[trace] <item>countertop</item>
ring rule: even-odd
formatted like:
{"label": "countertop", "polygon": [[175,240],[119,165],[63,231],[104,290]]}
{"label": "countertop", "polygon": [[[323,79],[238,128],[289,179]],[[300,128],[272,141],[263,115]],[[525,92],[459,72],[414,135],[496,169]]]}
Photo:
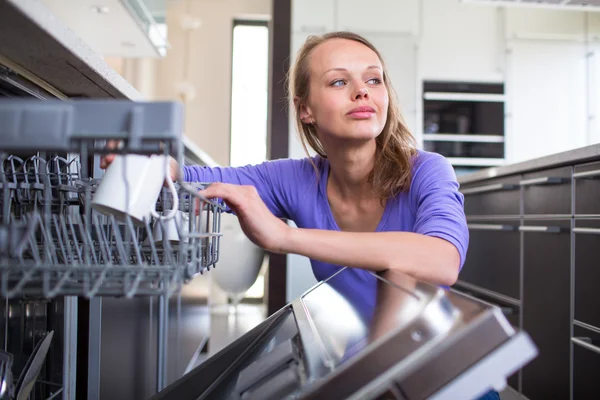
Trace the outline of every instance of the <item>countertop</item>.
{"label": "countertop", "polygon": [[563,152],[522,162],[499,167],[490,168],[468,174],[458,177],[458,182],[462,185],[483,181],[488,179],[544,169],[598,160],[600,160],[600,143]]}

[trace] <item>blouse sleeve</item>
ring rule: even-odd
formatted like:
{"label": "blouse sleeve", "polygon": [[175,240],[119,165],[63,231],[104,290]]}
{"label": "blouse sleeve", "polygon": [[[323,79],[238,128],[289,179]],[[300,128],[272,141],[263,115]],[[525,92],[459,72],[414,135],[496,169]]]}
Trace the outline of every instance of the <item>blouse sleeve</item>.
{"label": "blouse sleeve", "polygon": [[418,233],[441,238],[450,242],[458,249],[460,256],[460,269],[464,264],[469,242],[469,234],[464,209],[464,196],[459,191],[459,186],[453,169],[449,162],[441,155],[434,153],[421,153],[414,168],[410,196],[411,205],[416,214],[414,230]]}

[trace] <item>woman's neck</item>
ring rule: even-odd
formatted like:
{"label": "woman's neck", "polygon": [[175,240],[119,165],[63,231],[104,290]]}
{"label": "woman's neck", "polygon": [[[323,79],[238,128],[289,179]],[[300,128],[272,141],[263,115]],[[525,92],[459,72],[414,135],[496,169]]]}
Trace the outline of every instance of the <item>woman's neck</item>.
{"label": "woman's neck", "polygon": [[376,152],[376,143],[374,139],[359,146],[328,146],[327,152],[330,168],[329,185],[332,185],[339,194],[346,198],[370,198],[374,196],[372,183],[367,181],[374,165]]}

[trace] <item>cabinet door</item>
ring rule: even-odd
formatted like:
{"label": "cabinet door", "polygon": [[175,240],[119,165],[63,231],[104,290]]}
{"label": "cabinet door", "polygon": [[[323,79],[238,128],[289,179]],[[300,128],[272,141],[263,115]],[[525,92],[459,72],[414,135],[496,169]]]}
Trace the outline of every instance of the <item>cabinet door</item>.
{"label": "cabinet door", "polygon": [[598,298],[598,285],[600,282],[600,266],[598,254],[598,250],[600,247],[600,220],[576,220],[575,227],[575,241],[574,290],[574,316],[575,320],[594,326],[600,329],[600,310]]}
{"label": "cabinet door", "polygon": [[505,92],[509,94],[506,101],[507,111],[510,118],[507,122],[506,161],[512,163],[552,154],[584,146],[587,142],[586,128],[587,114],[586,94],[588,89],[586,78],[586,53],[584,44],[554,41],[521,41],[509,43],[508,66]]}
{"label": "cabinet door", "polygon": [[482,215],[488,216],[493,215],[509,215],[520,216],[520,198],[519,183],[521,179],[520,175],[503,178],[491,180],[474,184],[466,184],[461,187],[461,191],[465,196],[465,212],[467,216]]}
{"label": "cabinet door", "polygon": [[532,338],[539,350],[539,356],[523,368],[522,394],[531,399],[569,399],[569,376],[570,304],[569,300],[570,294],[570,220],[535,220],[529,221],[522,227],[524,252],[523,279],[524,297],[522,301],[523,328]]}
{"label": "cabinet door", "polygon": [[300,32],[323,33],[329,31],[335,30],[335,0],[292,0],[292,32]]}
{"label": "cabinet door", "polygon": [[520,184],[523,188],[524,212],[525,215],[561,215],[563,216],[571,214],[571,173],[572,167],[567,167],[551,169],[528,174],[524,174]]}
{"label": "cabinet door", "polygon": [[518,231],[519,220],[500,220],[502,221],[469,222],[470,243],[465,263],[459,275],[459,280],[515,299],[520,299],[520,235]]}
{"label": "cabinet door", "polygon": [[575,166],[573,177],[573,183],[575,186],[575,213],[577,216],[590,215],[595,215],[600,216],[600,203],[598,200],[600,197],[600,162],[596,162],[592,163]]}
{"label": "cabinet door", "polygon": [[598,398],[600,391],[600,381],[599,377],[600,369],[600,333],[587,330],[576,326],[574,330],[574,336],[572,340],[573,354],[573,400],[585,400]]}
{"label": "cabinet door", "polygon": [[376,32],[387,33],[396,32],[416,35],[418,31],[419,17],[419,0],[337,0],[337,25],[340,30],[348,30],[360,33]]}
{"label": "cabinet door", "polygon": [[388,77],[391,82],[399,101],[400,110],[410,131],[415,135],[416,129],[416,112],[417,102],[416,87],[415,83],[417,79],[416,62],[416,44],[412,38],[371,33],[367,33],[363,36],[372,43],[380,53],[386,66],[388,73]]}

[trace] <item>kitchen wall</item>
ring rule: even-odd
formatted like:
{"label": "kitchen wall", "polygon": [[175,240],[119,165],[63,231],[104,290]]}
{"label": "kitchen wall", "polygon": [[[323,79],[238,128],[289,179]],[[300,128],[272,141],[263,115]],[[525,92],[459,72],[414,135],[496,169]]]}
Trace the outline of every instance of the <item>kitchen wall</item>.
{"label": "kitchen wall", "polygon": [[[185,134],[220,165],[229,164],[229,142],[231,78],[231,64],[233,19],[244,15],[268,17],[270,13],[271,0],[190,0],[171,3],[167,12],[168,38],[171,46],[166,57],[158,61],[156,85],[156,98],[180,98],[181,83],[190,82],[196,95],[186,102],[186,113]],[[187,32],[182,27],[180,22],[187,14],[201,20],[201,25],[198,29]]]}
{"label": "kitchen wall", "polygon": [[[505,83],[505,157],[507,164],[600,142],[600,13],[593,13],[470,4],[457,0],[379,0],[367,2],[356,0],[293,0],[292,51],[296,52],[309,35],[336,30],[351,30],[363,35],[378,47],[386,63],[408,124],[419,141],[422,137],[422,83],[427,80]],[[288,300],[295,298],[315,282],[307,258],[291,255],[288,259]],[[302,157],[304,153],[293,124],[290,120],[290,157]]]}

